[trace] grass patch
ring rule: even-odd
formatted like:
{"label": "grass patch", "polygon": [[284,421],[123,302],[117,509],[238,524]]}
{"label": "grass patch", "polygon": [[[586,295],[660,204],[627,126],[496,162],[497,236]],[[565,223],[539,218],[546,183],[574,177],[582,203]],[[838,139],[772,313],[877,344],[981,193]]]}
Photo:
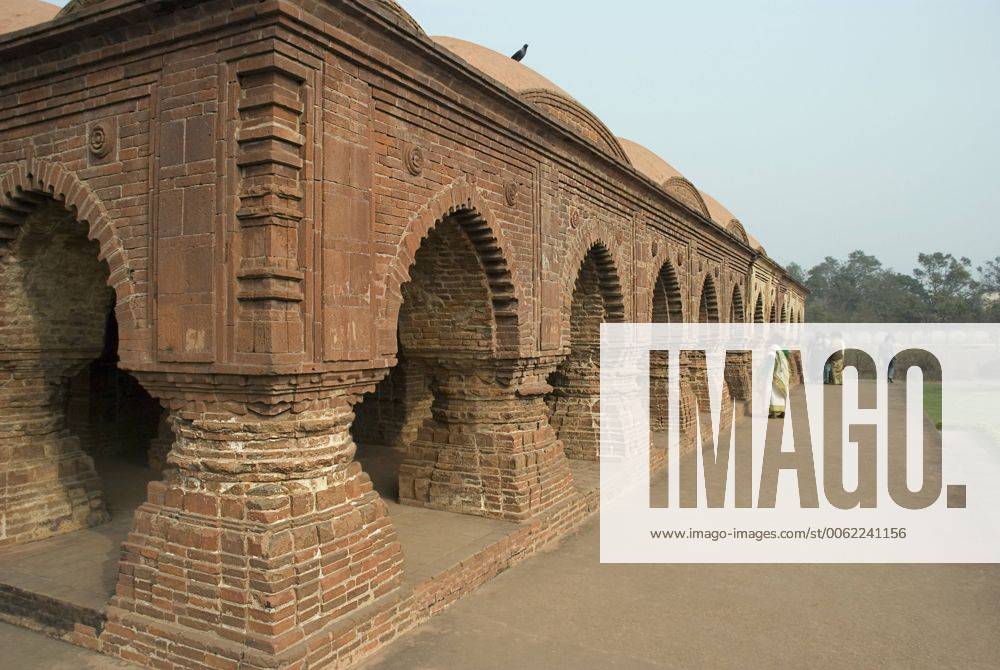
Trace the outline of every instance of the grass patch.
{"label": "grass patch", "polygon": [[923,385],[923,405],[925,413],[937,428],[941,430],[942,424],[941,406],[942,390],[941,381],[925,381]]}

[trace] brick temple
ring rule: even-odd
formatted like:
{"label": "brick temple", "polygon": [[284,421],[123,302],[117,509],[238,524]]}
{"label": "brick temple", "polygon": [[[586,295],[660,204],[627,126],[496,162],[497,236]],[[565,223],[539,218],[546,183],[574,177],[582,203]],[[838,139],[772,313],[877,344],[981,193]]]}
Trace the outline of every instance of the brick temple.
{"label": "brick temple", "polygon": [[[63,10],[33,1],[2,1],[0,34],[0,559],[123,519],[128,531],[113,558],[114,589],[93,615],[69,615],[67,637],[111,655],[159,668],[313,668],[351,665],[506,567],[575,528],[595,507],[580,481],[598,455],[599,327],[602,322],[803,321],[805,292],[726,208],[645,147],[617,136],[569,94],[519,61],[458,38],[431,37],[392,0],[73,0]],[[507,536],[451,569],[409,581],[410,557],[391,510],[418,510],[425,529],[465,514],[510,529]],[[148,472],[139,504],[124,510],[107,505],[115,458]],[[0,600],[37,610],[53,601],[12,586]],[[374,486],[365,453],[387,473],[385,487]],[[727,380],[733,397],[743,397],[738,380]]]}

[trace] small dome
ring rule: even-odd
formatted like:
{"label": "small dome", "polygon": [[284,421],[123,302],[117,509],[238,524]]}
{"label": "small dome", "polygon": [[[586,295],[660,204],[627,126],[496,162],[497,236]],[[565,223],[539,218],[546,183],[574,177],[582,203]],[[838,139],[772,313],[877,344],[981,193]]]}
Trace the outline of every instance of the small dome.
{"label": "small dome", "polygon": [[456,38],[439,36],[431,38],[438,44],[462,59],[470,65],[510,89],[524,101],[536,107],[550,117],[569,127],[577,134],[619,160],[628,164],[629,158],[614,135],[596,116],[561,88],[526,65],[507,56],[477,44]]}
{"label": "small dome", "polygon": [[5,34],[26,28],[53,19],[60,11],[59,7],[50,3],[39,0],[0,0],[0,34]]}
{"label": "small dome", "polygon": [[413,30],[422,35],[426,34],[423,29],[411,15],[402,8],[398,3],[393,0],[375,0],[375,4],[390,13],[393,14]]}
{"label": "small dome", "polygon": [[663,184],[669,180],[677,177],[684,178],[681,173],[659,156],[647,148],[637,143],[621,137],[617,138],[636,170],[658,184]]}
{"label": "small dome", "polygon": [[551,91],[570,98],[568,93],[546,78],[524,64],[496,51],[468,41],[456,38],[443,36],[433,36],[432,40],[461,58],[474,67],[518,93],[538,89]]}

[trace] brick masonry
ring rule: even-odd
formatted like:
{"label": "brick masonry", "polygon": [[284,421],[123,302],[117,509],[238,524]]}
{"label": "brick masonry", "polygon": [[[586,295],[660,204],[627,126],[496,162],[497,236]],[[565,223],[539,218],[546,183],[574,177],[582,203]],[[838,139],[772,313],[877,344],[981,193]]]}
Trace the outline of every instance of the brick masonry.
{"label": "brick masonry", "polygon": [[[597,458],[597,334],[601,321],[802,320],[804,291],[737,229],[712,222],[697,191],[683,180],[657,186],[635,170],[605,127],[581,109],[541,90],[520,96],[487,78],[432,41],[390,0],[170,0],[74,2],[57,20],[0,37],[0,528],[0,548],[101,522],[106,515],[92,461],[68,427],[69,381],[100,353],[107,311],[114,309],[121,369],[129,370],[166,411],[150,458],[165,474],[151,485],[123,550],[118,584],[104,627],[80,638],[108,653],[160,667],[317,667],[349,664],[510,564],[575,527],[594,505],[576,490],[567,458]],[[391,519],[354,456],[354,436],[373,436],[407,450],[399,475],[401,501],[409,504],[521,521],[518,537],[412,595],[401,596],[402,558]],[[697,388],[681,402],[682,423],[693,426]]]}

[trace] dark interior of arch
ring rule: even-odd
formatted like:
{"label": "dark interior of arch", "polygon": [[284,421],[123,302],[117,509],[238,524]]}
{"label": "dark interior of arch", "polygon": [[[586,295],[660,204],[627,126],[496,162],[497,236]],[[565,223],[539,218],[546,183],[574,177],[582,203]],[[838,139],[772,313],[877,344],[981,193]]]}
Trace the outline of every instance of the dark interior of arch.
{"label": "dark interior of arch", "polygon": [[[118,326],[114,313],[115,292],[108,286],[109,267],[99,259],[100,244],[88,239],[88,228],[60,203],[50,199],[36,200],[36,206],[24,218],[18,235],[0,269],[0,368],[11,365],[14,358],[33,388],[0,387],[0,442],[11,444],[27,441],[39,448],[8,466],[44,472],[46,460],[52,473],[37,480],[38,498],[44,500],[55,527],[86,526],[102,520],[100,512],[85,519],[73,512],[80,489],[86,491],[94,511],[103,510],[103,501],[112,500],[111,508],[129,509],[145,498],[145,483],[157,474],[148,466],[154,441],[160,434],[162,410],[131,374],[118,365]],[[169,437],[161,449],[161,458],[169,448]]]}

